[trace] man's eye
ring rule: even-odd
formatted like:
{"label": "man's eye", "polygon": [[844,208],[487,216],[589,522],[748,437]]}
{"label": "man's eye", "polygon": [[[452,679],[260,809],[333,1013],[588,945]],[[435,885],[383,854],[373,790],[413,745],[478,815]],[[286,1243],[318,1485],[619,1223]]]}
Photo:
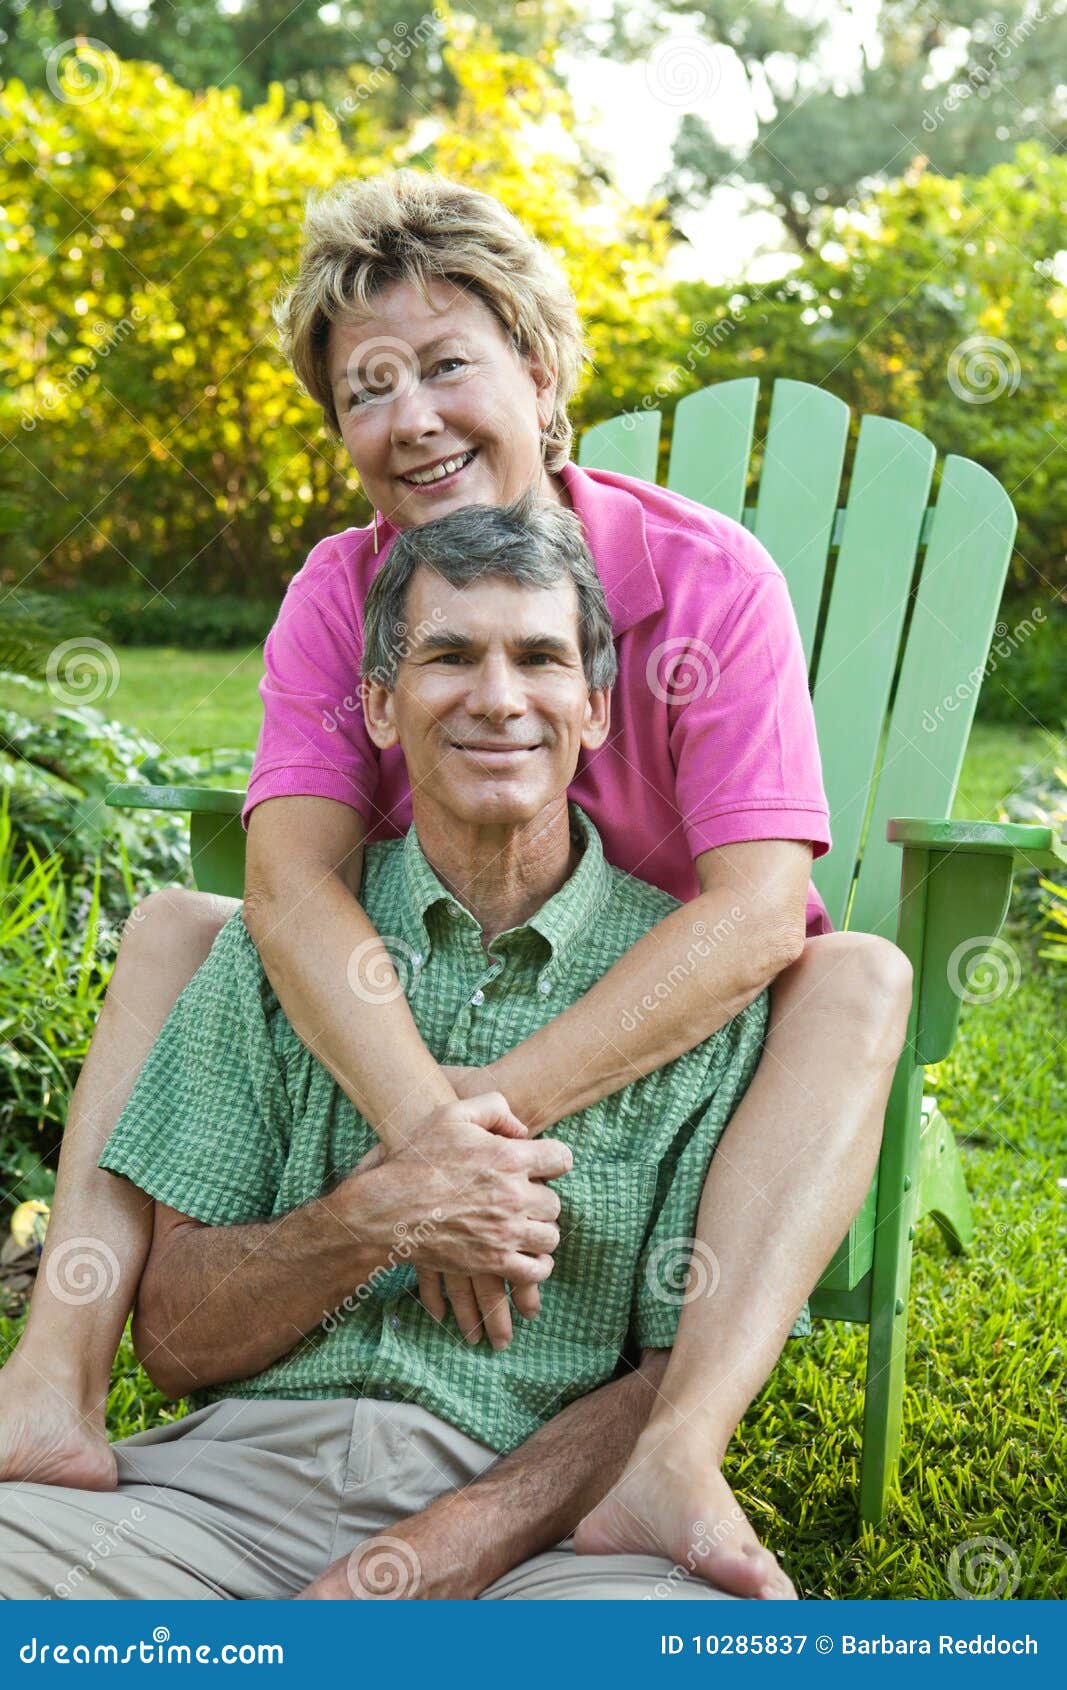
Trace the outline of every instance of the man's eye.
{"label": "man's eye", "polygon": [[553,655],[549,653],[529,653],[524,657],[523,661],[528,664],[535,664],[541,666],[548,664],[554,661]]}
{"label": "man's eye", "polygon": [[468,658],[463,654],[458,652],[439,653],[433,661],[454,665],[469,662]]}

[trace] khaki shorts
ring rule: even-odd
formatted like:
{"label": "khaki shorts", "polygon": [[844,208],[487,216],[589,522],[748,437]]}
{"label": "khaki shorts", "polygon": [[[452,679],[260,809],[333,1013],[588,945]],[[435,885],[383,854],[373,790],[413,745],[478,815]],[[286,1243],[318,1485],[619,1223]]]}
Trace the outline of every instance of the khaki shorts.
{"label": "khaki shorts", "polygon": [[[417,1405],[363,1399],[293,1401],[228,1398],[175,1422],[115,1443],[120,1486],[106,1494],[25,1483],[0,1483],[0,1597],[7,1599],[275,1599],[292,1597],[335,1560],[394,1526],[444,1492],[467,1484],[497,1459],[496,1454]],[[725,1595],[654,1556],[575,1556],[567,1541],[515,1568],[482,1593],[485,1599],[720,1599]],[[391,1589],[414,1577],[403,1554],[381,1546]],[[373,1563],[368,1561],[365,1583],[375,1590]]]}

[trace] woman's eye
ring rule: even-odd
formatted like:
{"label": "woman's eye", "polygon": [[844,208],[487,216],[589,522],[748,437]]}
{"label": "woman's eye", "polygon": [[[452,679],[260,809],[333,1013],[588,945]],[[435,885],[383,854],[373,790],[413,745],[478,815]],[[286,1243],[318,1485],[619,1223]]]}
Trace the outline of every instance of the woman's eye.
{"label": "woman's eye", "polygon": [[438,361],[435,367],[435,372],[443,371],[445,365],[451,365],[461,367],[465,366],[465,360],[457,357],[450,357]]}

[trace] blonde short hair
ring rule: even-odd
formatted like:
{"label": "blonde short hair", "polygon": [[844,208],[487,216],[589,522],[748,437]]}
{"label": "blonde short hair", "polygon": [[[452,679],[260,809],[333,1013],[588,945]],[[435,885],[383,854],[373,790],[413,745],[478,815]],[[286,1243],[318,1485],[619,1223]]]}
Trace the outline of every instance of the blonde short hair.
{"label": "blonde short hair", "polygon": [[553,413],[542,435],[545,467],[551,473],[568,460],[573,433],[566,411],[588,356],[573,290],[554,257],[498,199],[431,173],[405,168],[365,180],[345,180],[308,201],[298,279],[274,303],[273,313],[281,335],[282,348],[300,383],[320,406],[328,433],[342,438],[327,365],[329,325],[350,310],[368,311],[376,293],[398,281],[416,285],[429,306],[428,283],[445,280],[476,295],[492,312],[520,355],[531,356],[557,376]]}

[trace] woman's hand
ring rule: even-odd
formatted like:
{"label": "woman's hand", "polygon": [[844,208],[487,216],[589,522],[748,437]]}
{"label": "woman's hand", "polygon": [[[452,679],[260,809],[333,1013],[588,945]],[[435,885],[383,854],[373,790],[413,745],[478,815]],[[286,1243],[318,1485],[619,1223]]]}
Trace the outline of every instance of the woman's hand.
{"label": "woman's hand", "polygon": [[[513,1330],[506,1282],[491,1275],[441,1275],[425,1269],[418,1276],[420,1300],[434,1319],[445,1320],[449,1302],[461,1331],[471,1344],[477,1343],[485,1333],[494,1348],[507,1348],[511,1342]],[[494,1089],[491,1071],[475,1067],[445,1066],[443,1072],[460,1099],[476,1097]],[[541,1302],[538,1284],[531,1283],[511,1286],[511,1299],[517,1313],[529,1320],[540,1312]]]}

